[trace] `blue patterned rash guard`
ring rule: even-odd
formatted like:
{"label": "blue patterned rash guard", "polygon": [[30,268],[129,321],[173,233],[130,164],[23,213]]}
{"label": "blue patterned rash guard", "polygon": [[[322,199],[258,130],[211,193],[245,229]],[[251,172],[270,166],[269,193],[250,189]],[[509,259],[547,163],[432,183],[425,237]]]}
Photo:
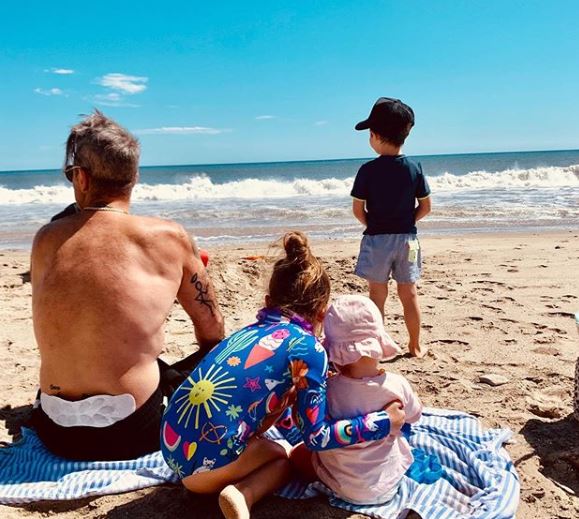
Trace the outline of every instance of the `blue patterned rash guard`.
{"label": "blue patterned rash guard", "polygon": [[383,438],[389,433],[390,424],[387,413],[383,411],[349,419],[331,420],[326,416],[326,382],[328,363],[326,352],[313,334],[311,325],[298,316],[286,317],[279,310],[264,309],[259,312],[257,322],[231,335],[213,348],[172,396],[161,423],[161,450],[168,465],[181,478],[227,465],[237,459],[253,435],[263,432],[291,401],[290,395],[295,394],[294,413],[304,442],[310,450],[325,450]]}

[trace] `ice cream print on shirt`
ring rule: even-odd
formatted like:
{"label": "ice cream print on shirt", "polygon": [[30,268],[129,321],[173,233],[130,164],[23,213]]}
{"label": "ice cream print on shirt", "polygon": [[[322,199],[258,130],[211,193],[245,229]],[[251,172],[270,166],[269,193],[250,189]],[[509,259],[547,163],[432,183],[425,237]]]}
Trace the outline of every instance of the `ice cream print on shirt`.
{"label": "ice cream print on shirt", "polygon": [[[164,415],[161,431],[161,449],[168,465],[180,478],[218,468],[232,462],[242,453],[251,437],[262,428],[265,419],[273,420],[291,401],[297,410],[297,424],[308,447],[314,450],[328,449],[383,437],[388,433],[389,423],[386,412],[372,413],[363,417],[333,421],[326,417],[326,380],[328,363],[325,351],[312,332],[311,325],[298,316],[285,316],[278,310],[261,310],[257,322],[231,335],[212,349],[172,396]],[[289,412],[284,412],[282,427],[288,427]]]}

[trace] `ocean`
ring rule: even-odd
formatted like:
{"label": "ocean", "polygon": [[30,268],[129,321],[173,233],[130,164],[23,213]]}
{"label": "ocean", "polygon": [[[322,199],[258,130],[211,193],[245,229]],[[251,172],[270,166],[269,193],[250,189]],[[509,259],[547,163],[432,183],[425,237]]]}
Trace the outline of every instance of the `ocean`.
{"label": "ocean", "polygon": [[[360,236],[362,229],[352,215],[349,193],[358,167],[369,159],[334,160],[243,164],[163,166],[141,167],[139,182],[133,192],[132,212],[176,220],[197,237],[201,246],[275,240],[288,229],[301,229],[314,238],[331,239]],[[419,224],[419,233],[425,235],[460,233],[579,229],[579,150],[414,156],[422,165],[431,187],[433,212]],[[36,230],[60,210],[73,201],[72,189],[60,170],[0,171],[0,249],[29,249]]]}

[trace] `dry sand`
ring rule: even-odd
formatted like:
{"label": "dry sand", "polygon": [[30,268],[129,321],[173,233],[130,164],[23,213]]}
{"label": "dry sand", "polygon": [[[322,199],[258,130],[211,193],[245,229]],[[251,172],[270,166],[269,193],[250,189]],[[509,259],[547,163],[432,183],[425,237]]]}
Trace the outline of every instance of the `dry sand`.
{"label": "dry sand", "polygon": [[[423,278],[419,288],[423,313],[423,340],[432,353],[425,359],[400,358],[386,367],[408,377],[426,405],[470,411],[490,427],[509,427],[515,432],[513,442],[507,447],[520,475],[522,491],[518,518],[570,518],[579,516],[579,424],[571,417],[574,364],[579,350],[579,339],[572,316],[579,308],[579,232],[428,237],[422,239],[425,257]],[[1,272],[0,283],[0,343],[3,353],[0,359],[0,396],[1,440],[10,440],[29,412],[36,385],[38,367],[30,311],[30,284],[26,278],[28,252],[4,251],[0,253]],[[0,506],[0,518],[39,517],[58,514],[64,518],[83,516],[94,518],[157,517],[220,517],[215,498],[189,497],[181,488],[166,486],[126,494],[85,500],[14,507]],[[268,269],[266,260],[242,258],[268,254],[263,245],[243,249],[211,250],[211,271],[230,332],[250,322],[263,299]],[[358,241],[327,241],[314,244],[314,252],[323,258],[331,275],[334,294],[365,292],[365,283],[352,274]],[[254,518],[310,517],[323,518],[362,517],[329,507],[324,499],[296,502],[270,497],[255,508]],[[167,323],[166,360],[175,360],[193,350],[191,326],[183,311],[176,306]],[[407,340],[399,303],[393,286],[387,306],[387,329],[402,345]],[[509,379],[504,385],[495,387],[479,382],[480,375],[497,374]]]}

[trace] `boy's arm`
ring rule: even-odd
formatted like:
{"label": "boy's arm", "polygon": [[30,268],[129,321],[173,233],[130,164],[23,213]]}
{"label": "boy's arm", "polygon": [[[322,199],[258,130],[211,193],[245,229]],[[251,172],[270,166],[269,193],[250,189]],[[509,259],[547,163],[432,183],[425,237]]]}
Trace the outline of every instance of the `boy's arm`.
{"label": "boy's arm", "polygon": [[415,210],[415,220],[416,222],[423,218],[431,212],[431,200],[430,196],[418,199],[418,205]]}
{"label": "boy's arm", "polygon": [[364,227],[367,227],[367,214],[365,208],[365,201],[355,198],[353,198],[352,206],[352,210],[355,217],[361,222]]}

